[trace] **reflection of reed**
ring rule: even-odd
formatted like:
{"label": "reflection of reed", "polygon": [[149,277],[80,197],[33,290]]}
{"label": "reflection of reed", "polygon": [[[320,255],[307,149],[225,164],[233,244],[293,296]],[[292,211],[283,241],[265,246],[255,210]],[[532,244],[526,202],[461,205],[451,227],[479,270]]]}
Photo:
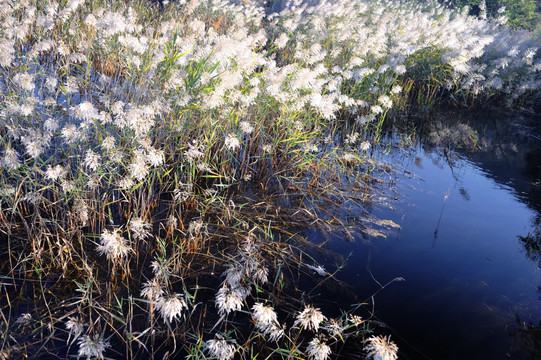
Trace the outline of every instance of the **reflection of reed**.
{"label": "reflection of reed", "polygon": [[512,331],[512,335],[515,339],[515,342],[513,354],[518,356],[522,359],[537,359],[541,351],[541,320],[536,327],[531,321],[527,323],[521,319],[517,314],[516,316],[516,321],[517,327]]}
{"label": "reflection of reed", "polygon": [[435,243],[437,239],[439,228],[446,202],[449,196],[450,190],[450,188],[448,188],[448,190],[444,197],[444,200],[440,213],[436,228],[434,232],[434,236],[433,247],[435,246]]}
{"label": "reflection of reed", "polygon": [[524,249],[526,257],[530,260],[537,263],[537,269],[541,268],[541,231],[538,229],[536,229],[533,234],[529,233],[525,236],[518,236],[519,239]]}

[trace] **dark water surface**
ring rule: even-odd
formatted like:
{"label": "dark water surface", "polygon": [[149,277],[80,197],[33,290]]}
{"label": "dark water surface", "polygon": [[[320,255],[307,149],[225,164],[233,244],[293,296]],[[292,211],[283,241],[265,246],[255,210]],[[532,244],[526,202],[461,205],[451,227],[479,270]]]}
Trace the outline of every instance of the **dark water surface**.
{"label": "dark water surface", "polygon": [[[539,232],[541,201],[541,150],[535,127],[522,124],[509,124],[507,119],[500,119],[493,127],[451,126],[451,131],[459,134],[449,143],[440,133],[432,131],[420,141],[410,141],[409,146],[389,146],[373,150],[376,158],[393,166],[396,172],[390,175],[377,204],[369,208],[370,217],[391,220],[401,227],[387,232],[387,237],[357,236],[351,241],[335,234],[326,244],[327,255],[315,256],[332,271],[334,265],[331,254],[351,255],[337,277],[352,286],[359,299],[369,298],[379,287],[375,280],[383,284],[399,276],[406,280],[392,283],[375,297],[375,316],[389,327],[382,332],[389,334],[400,347],[399,359],[541,359],[541,274],[539,260],[541,244]],[[318,230],[306,231],[307,238],[320,243],[322,235]],[[474,129],[480,140],[474,144],[462,136]]]}

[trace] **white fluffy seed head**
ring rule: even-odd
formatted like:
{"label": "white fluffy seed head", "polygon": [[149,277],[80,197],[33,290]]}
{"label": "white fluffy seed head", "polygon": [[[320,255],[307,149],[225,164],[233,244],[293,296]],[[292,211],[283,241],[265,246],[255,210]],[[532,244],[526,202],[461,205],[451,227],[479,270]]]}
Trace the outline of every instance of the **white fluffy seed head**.
{"label": "white fluffy seed head", "polygon": [[218,307],[218,311],[220,315],[228,314],[233,311],[238,311],[242,309],[243,302],[247,295],[240,287],[231,288],[229,285],[223,285],[218,292],[216,296],[216,306]]}
{"label": "white fluffy seed head", "polygon": [[327,360],[331,353],[331,348],[324,342],[317,338],[313,338],[310,342],[307,347],[307,353],[310,359],[315,360]]}
{"label": "white fluffy seed head", "polygon": [[79,338],[78,343],[79,347],[78,354],[79,357],[85,357],[88,359],[104,359],[103,353],[105,352],[106,348],[110,347],[110,344],[102,338],[101,339],[97,333],[96,336],[92,337],[85,335]]}
{"label": "white fluffy seed head", "polygon": [[235,344],[229,343],[223,339],[211,339],[206,342],[207,346],[207,352],[211,357],[215,357],[219,360],[228,360],[234,358],[235,348]]}
{"label": "white fluffy seed head", "polygon": [[364,349],[367,354],[367,359],[380,360],[396,360],[398,357],[397,353],[398,351],[398,347],[395,343],[390,340],[390,336],[372,336],[366,340]]}
{"label": "white fluffy seed head", "polygon": [[171,322],[175,319],[180,319],[181,316],[184,309],[187,309],[187,305],[183,297],[178,294],[165,297],[159,297],[157,301],[156,306],[161,315],[166,321]]}
{"label": "white fluffy seed head", "polygon": [[118,229],[115,229],[112,231],[105,229],[103,233],[101,234],[100,239],[101,244],[98,248],[98,252],[106,255],[109,260],[118,260],[126,257],[128,253],[132,250],[127,240],[119,233]]}
{"label": "white fluffy seed head", "polygon": [[294,327],[301,325],[303,328],[317,332],[319,328],[321,322],[325,320],[326,318],[321,312],[318,308],[315,308],[311,306],[306,306],[304,310],[298,314],[295,322],[294,323]]}

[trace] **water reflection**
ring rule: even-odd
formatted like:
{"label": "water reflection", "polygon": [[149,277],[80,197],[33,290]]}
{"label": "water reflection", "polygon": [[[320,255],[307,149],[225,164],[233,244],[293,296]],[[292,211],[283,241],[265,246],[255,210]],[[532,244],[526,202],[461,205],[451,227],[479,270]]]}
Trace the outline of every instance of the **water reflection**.
{"label": "water reflection", "polygon": [[[535,229],[533,234],[529,233],[528,235],[524,236],[519,236],[519,239],[524,249],[526,257],[537,264],[538,269],[541,268],[541,230]],[[535,219],[538,221],[540,219]],[[539,224],[536,225],[539,226]]]}
{"label": "water reflection", "polygon": [[541,319],[539,322],[537,326],[536,326],[531,323],[522,322],[518,316],[516,322],[516,328],[513,330],[512,335],[515,339],[515,344],[514,353],[517,359],[522,359],[535,360],[539,359],[541,352]]}
{"label": "water reflection", "polygon": [[[537,270],[541,263],[541,173],[540,138],[530,119],[489,118],[477,119],[445,114],[440,123],[432,122],[405,148],[403,139],[391,137],[374,156],[396,168],[395,175],[383,197],[389,206],[373,206],[367,209],[371,218],[388,219],[401,228],[388,228],[384,236],[364,232],[347,243],[339,235],[327,240],[326,247],[330,252],[352,255],[339,276],[354,288],[359,298],[369,295],[378,287],[372,276],[382,283],[399,276],[407,280],[389,287],[375,299],[376,316],[385,323],[401,347],[401,357],[407,359],[541,359],[540,334],[541,305],[538,290],[541,285],[541,273]],[[316,239],[322,234],[312,229],[306,236]],[[318,259],[331,267],[323,255]]]}

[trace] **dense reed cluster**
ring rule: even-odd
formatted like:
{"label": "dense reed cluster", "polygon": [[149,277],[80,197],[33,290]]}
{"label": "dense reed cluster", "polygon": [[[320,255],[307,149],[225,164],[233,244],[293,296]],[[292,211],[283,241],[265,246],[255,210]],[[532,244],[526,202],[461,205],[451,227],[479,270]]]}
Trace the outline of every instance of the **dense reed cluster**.
{"label": "dense reed cluster", "polygon": [[378,166],[369,156],[370,147],[379,139],[386,116],[450,99],[464,106],[489,99],[511,106],[529,103],[541,86],[541,61],[538,38],[526,31],[515,31],[504,25],[504,19],[486,20],[446,9],[436,3],[418,4],[401,1],[322,1],[310,6],[297,0],[276,11],[254,4],[236,5],[226,1],[199,0],[156,3],[114,0],[5,0],[0,3],[0,66],[1,86],[0,139],[1,323],[0,360],[14,354],[120,358],[183,356],[187,358],[293,358],[328,359],[341,350],[375,359],[396,359],[397,347],[388,337],[374,335],[371,321],[359,304],[337,316],[325,315],[311,303],[310,290],[293,295],[301,278],[335,279],[326,270],[310,261],[294,234],[296,227],[336,223],[316,205],[325,199],[339,207],[344,187],[369,189],[369,172]]}

